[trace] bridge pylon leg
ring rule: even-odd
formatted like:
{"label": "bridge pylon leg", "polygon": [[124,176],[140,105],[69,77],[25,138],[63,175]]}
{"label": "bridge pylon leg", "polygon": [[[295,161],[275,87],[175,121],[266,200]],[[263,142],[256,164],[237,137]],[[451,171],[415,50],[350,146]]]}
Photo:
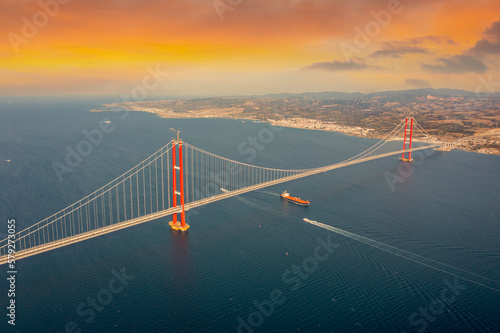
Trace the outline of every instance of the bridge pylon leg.
{"label": "bridge pylon leg", "polygon": [[403,148],[403,152],[401,158],[401,160],[404,160],[405,156],[406,144],[407,131],[408,121],[408,117],[406,117],[405,120],[405,126],[404,137]]}
{"label": "bridge pylon leg", "polygon": [[412,152],[412,141],[413,125],[413,117],[411,117],[410,133],[409,150],[408,161],[411,162],[412,160],[411,156]]}
{"label": "bridge pylon leg", "polygon": [[410,128],[409,147],[408,158],[405,158],[406,142],[407,132],[408,120],[408,116],[405,120],[405,124],[404,141],[403,151],[401,159],[401,161],[408,162],[412,162],[411,153],[412,153],[411,149],[412,145],[413,123],[413,117],[410,117]]}
{"label": "bridge pylon leg", "polygon": [[[186,231],[190,226],[185,223],[185,213],[184,190],[184,173],[183,166],[182,145],[182,141],[173,141],[172,151],[173,167],[172,173],[173,191],[173,202],[172,206],[177,208],[177,195],[181,196],[180,197],[180,205],[181,209],[180,218],[180,223],[177,219],[177,213],[173,213],[173,221],[169,222],[169,224],[173,230]],[[176,165],[176,146],[179,150],[178,157],[179,155],[179,166]],[[179,171],[179,191],[177,191],[177,179],[176,174],[178,169]]]}
{"label": "bridge pylon leg", "polygon": [[184,174],[182,148],[182,141],[179,145],[179,152],[180,182],[180,193],[181,215],[181,230],[186,230],[190,227],[185,222],[185,206],[184,181]]}
{"label": "bridge pylon leg", "polygon": [[[176,167],[177,169],[176,162],[176,143],[174,140],[172,147],[172,187],[173,191],[172,202],[172,207],[177,207],[176,186]],[[173,219],[172,223],[177,225],[177,213],[173,213]]]}

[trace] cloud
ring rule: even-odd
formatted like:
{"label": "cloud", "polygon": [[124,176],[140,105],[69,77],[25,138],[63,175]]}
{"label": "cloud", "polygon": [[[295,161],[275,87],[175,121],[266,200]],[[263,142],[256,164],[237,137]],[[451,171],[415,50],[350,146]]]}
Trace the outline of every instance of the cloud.
{"label": "cloud", "polygon": [[313,70],[334,71],[343,71],[356,70],[375,69],[379,69],[382,67],[375,66],[371,66],[365,63],[363,59],[357,59],[355,60],[351,60],[344,62],[335,60],[331,62],[318,62],[302,68],[302,70]]}
{"label": "cloud", "polygon": [[453,39],[448,36],[442,35],[429,35],[431,36],[427,36],[412,38],[408,39],[403,42],[404,43],[412,45],[417,45],[421,44],[425,42],[431,42],[440,44],[444,43],[446,44],[455,45],[456,43]]}
{"label": "cloud", "polygon": [[431,88],[431,84],[428,81],[419,79],[411,78],[407,78],[404,84],[412,87],[420,89],[425,88]]}
{"label": "cloud", "polygon": [[438,58],[437,60],[438,64],[434,65],[425,64],[421,64],[423,70],[435,73],[452,73],[459,74],[469,72],[481,73],[485,72],[488,68],[483,62],[477,59],[472,56],[466,55],[456,55],[446,58]]}
{"label": "cloud", "polygon": [[487,30],[485,30],[483,34],[486,37],[478,41],[477,41],[474,47],[470,49],[470,52],[474,54],[500,54],[500,20],[492,24]]}
{"label": "cloud", "polygon": [[487,35],[496,37],[497,39],[500,38],[500,21],[497,21],[493,23],[484,33]]}
{"label": "cloud", "polygon": [[404,55],[413,53],[426,54],[428,53],[426,49],[421,47],[415,46],[402,46],[388,45],[390,46],[385,46],[381,49],[376,51],[370,55],[370,57],[379,58],[385,57],[400,58]]}
{"label": "cloud", "polygon": [[484,62],[478,58],[483,59],[482,56],[490,54],[500,54],[500,21],[496,21],[488,28],[483,33],[484,38],[476,42],[475,46],[462,54],[455,55],[450,57],[437,59],[437,64],[432,65],[421,63],[422,69],[435,73],[453,73],[458,74],[470,72],[477,73],[482,73],[488,70],[488,68]]}
{"label": "cloud", "polygon": [[405,40],[399,41],[391,41],[383,43],[381,49],[376,51],[370,55],[370,57],[377,58],[391,57],[392,58],[400,58],[407,54],[428,54],[428,49],[420,45],[426,42],[437,43],[456,44],[450,37],[446,36],[424,36],[422,37],[410,38]]}

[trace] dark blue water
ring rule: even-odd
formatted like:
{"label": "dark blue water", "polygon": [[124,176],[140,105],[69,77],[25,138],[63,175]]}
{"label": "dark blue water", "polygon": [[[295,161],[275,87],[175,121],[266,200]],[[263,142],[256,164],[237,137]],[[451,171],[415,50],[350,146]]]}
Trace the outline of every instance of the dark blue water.
{"label": "dark blue water", "polygon": [[[396,156],[309,177],[198,208],[189,214],[190,231],[184,235],[169,230],[168,217],[19,261],[16,288],[16,327],[7,325],[7,317],[2,312],[0,332],[62,332],[66,331],[102,332],[236,332],[239,326],[241,332],[494,332],[500,329],[500,293],[391,254],[303,222],[306,217],[500,282],[499,157],[456,151],[445,153],[431,151],[420,155],[412,170],[397,170],[400,163]],[[236,120],[180,120],[162,119],[152,114],[130,113],[122,120],[119,113],[89,113],[90,109],[112,100],[100,99],[1,98],[0,106],[0,234],[5,238],[7,217],[16,217],[19,230],[40,220],[76,201],[129,169],[168,142],[174,134],[168,128],[180,128],[184,141],[214,153],[244,162],[250,157],[238,153],[238,146],[250,136],[256,136],[270,125]],[[257,154],[250,164],[283,168],[307,168],[330,164],[352,156],[372,145],[375,141],[326,132],[283,128]],[[82,131],[96,129],[103,118],[109,118],[115,127],[81,162],[59,180],[51,165],[55,162],[64,163],[68,147],[75,148],[85,137]],[[284,190],[311,201],[311,206],[306,208],[282,202],[277,195]],[[0,307],[5,310],[7,296],[6,267],[1,266]],[[338,244],[329,251],[318,247],[323,242]],[[122,285],[114,276],[123,274],[130,277]],[[86,303],[100,297],[95,307]],[[390,186],[386,177],[396,181]]]}

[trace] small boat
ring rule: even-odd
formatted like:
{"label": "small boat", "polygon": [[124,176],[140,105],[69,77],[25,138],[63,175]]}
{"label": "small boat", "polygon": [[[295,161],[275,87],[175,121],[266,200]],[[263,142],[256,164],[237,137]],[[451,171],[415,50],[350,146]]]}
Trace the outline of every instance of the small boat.
{"label": "small boat", "polygon": [[306,200],[302,200],[302,199],[290,196],[290,194],[285,190],[280,196],[281,198],[285,200],[293,203],[298,205],[305,206],[309,206],[310,202]]}

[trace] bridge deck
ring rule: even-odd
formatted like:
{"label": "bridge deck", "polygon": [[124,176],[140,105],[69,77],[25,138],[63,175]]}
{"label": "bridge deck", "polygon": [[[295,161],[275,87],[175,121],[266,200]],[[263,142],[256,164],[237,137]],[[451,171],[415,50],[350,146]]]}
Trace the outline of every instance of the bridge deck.
{"label": "bridge deck", "polygon": [[[180,208],[176,207],[158,212],[111,225],[95,230],[76,235],[28,249],[16,252],[15,257],[15,261],[65,246],[126,228],[167,216],[180,212]],[[191,209],[221,200],[253,191],[293,180],[336,169],[390,156],[401,154],[405,151],[401,150],[392,152],[335,164],[315,169],[291,176],[271,181],[224,193],[208,198],[185,204],[185,210]],[[439,144],[416,148],[412,148],[412,152],[427,149],[438,147]],[[6,255],[0,257],[0,265],[6,264],[10,258]]]}

